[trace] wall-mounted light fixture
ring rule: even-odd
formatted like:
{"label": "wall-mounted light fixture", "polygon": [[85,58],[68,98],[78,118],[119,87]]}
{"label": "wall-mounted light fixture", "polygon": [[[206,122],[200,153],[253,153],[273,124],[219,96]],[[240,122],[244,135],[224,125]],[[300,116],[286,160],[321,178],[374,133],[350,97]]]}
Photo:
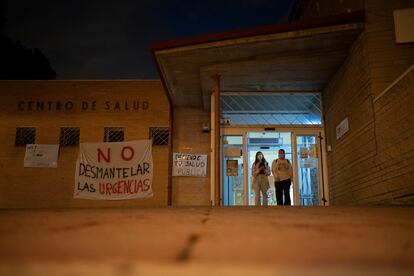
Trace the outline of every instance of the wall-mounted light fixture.
{"label": "wall-mounted light fixture", "polygon": [[210,123],[206,122],[208,123],[203,123],[202,130],[202,132],[207,133],[209,133],[211,129],[210,128]]}

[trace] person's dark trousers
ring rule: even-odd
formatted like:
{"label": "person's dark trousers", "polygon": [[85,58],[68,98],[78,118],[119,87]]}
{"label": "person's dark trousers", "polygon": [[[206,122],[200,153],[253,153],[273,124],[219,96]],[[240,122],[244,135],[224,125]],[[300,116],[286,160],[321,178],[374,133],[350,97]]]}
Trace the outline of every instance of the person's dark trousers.
{"label": "person's dark trousers", "polygon": [[[289,179],[281,181],[276,181],[275,183],[276,191],[276,195],[277,205],[291,205],[290,192],[290,190],[291,180]],[[284,199],[283,201],[283,197],[284,195]]]}
{"label": "person's dark trousers", "polygon": [[284,205],[291,205],[290,192],[291,179],[287,179],[282,181],[283,183],[284,200]]}

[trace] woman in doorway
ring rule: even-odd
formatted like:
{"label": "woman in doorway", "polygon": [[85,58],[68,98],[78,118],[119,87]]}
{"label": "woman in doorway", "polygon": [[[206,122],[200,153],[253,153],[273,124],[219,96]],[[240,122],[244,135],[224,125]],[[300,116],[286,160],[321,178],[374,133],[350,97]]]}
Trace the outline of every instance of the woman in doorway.
{"label": "woman in doorway", "polygon": [[[272,172],[275,179],[275,183],[276,195],[277,205],[291,205],[290,193],[290,189],[292,176],[292,168],[291,164],[289,160],[285,159],[285,150],[281,148],[278,152],[278,158],[272,162]],[[284,200],[282,199],[284,195]]]}
{"label": "woman in doorway", "polygon": [[253,183],[252,187],[254,191],[255,195],[255,205],[260,207],[261,203],[261,193],[263,200],[263,206],[267,206],[268,202],[268,196],[267,192],[269,188],[269,184],[268,177],[270,174],[270,169],[267,161],[266,161],[262,152],[258,151],[256,154],[255,162],[253,163],[252,168]]}

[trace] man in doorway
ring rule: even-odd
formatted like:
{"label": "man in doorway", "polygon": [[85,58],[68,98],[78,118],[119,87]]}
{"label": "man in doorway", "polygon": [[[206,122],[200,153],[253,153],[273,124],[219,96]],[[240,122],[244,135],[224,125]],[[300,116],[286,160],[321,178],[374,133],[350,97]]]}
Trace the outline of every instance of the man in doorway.
{"label": "man in doorway", "polygon": [[275,184],[276,194],[277,205],[291,205],[290,193],[290,189],[292,176],[292,166],[289,160],[285,159],[285,150],[281,148],[278,152],[278,159],[273,160],[272,165],[272,172],[275,180]]}

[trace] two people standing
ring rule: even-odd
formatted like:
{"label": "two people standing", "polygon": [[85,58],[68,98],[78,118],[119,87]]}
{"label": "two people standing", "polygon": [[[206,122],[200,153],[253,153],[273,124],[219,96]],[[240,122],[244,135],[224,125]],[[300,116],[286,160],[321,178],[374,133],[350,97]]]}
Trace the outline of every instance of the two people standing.
{"label": "two people standing", "polygon": [[[290,194],[290,188],[292,176],[292,167],[289,161],[285,157],[285,152],[282,148],[278,152],[278,158],[272,162],[272,167],[271,171],[275,179],[275,184],[277,205],[291,205]],[[262,152],[258,151],[256,155],[255,161],[252,166],[252,170],[253,182],[252,187],[255,193],[255,205],[260,207],[261,203],[261,196],[263,199],[263,206],[267,206],[268,202],[268,197],[267,192],[270,186],[269,185],[268,177],[270,174],[270,169],[268,164]]]}

